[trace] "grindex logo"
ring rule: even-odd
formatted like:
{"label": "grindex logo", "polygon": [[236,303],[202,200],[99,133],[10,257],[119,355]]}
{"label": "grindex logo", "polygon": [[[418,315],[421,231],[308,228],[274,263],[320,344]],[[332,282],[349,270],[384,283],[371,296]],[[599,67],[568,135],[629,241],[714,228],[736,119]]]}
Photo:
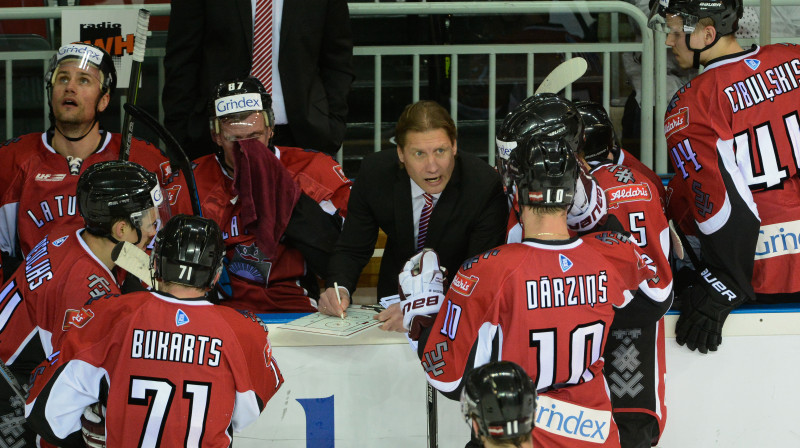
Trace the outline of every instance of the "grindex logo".
{"label": "grindex logo", "polygon": [[611,412],[581,406],[544,395],[539,395],[536,399],[537,403],[535,424],[537,428],[562,437],[595,443],[601,445],[607,440],[610,430]]}
{"label": "grindex logo", "polygon": [[458,272],[453,281],[450,288],[465,296],[470,296],[477,284],[479,280],[479,278],[475,276],[467,276],[459,272]]}

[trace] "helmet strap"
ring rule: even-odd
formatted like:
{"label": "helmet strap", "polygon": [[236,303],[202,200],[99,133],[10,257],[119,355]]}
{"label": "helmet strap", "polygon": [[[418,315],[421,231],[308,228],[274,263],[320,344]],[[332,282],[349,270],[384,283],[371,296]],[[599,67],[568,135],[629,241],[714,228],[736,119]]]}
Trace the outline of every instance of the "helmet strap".
{"label": "helmet strap", "polygon": [[92,130],[97,122],[96,116],[92,123],[88,129],[84,134],[79,137],[70,137],[64,134],[54,122],[53,126],[56,131],[60,134],[66,139],[71,142],[77,142],[81,140],[91,133]]}
{"label": "helmet strap", "polygon": [[700,68],[700,54],[705,51],[714,46],[719,40],[723,36],[718,33],[716,33],[714,41],[707,45],[701,49],[696,49],[692,48],[690,44],[690,40],[691,34],[686,34],[685,39],[686,45],[689,50],[693,51],[693,68],[698,69]]}

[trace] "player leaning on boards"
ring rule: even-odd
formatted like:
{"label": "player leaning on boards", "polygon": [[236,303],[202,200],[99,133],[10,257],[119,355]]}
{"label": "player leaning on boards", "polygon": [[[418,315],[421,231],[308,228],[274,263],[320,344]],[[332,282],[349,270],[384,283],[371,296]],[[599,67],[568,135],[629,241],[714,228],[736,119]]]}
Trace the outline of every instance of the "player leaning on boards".
{"label": "player leaning on boards", "polygon": [[[522,139],[509,155],[507,168],[517,192],[524,232],[524,242],[500,246],[463,263],[445,297],[441,294],[443,278],[435,252],[425,250],[409,260],[399,278],[403,297],[404,324],[413,340],[419,336],[418,351],[430,384],[450,398],[455,398],[463,387],[462,379],[474,368],[493,360],[508,360],[520,364],[533,379],[539,392],[539,405],[533,436],[534,446],[620,447],[619,436],[612,416],[608,386],[602,372],[604,362],[601,355],[616,308],[627,306],[634,297],[632,293],[656,274],[647,267],[635,244],[622,234],[614,232],[591,233],[580,237],[570,237],[567,225],[567,210],[572,203],[578,177],[575,140],[560,135],[554,139],[533,135]],[[566,424],[579,418],[586,422],[579,427]],[[426,327],[432,313],[437,313],[432,327]]]}
{"label": "player leaning on boards", "polygon": [[[86,407],[99,402],[102,406],[108,447],[165,446],[231,446],[232,434],[253,423],[284,381],[272,355],[266,325],[254,314],[211,304],[205,297],[220,276],[225,249],[220,229],[212,220],[178,214],[158,233],[150,262],[161,291],[142,291],[120,296],[110,295],[87,301],[82,307],[87,317],[83,324],[67,333],[59,352],[37,369],[26,411],[31,426],[47,440],[60,446],[70,446],[81,439],[80,421]],[[88,435],[96,442],[104,441],[101,422],[95,433]]]}
{"label": "player leaning on boards", "polygon": [[461,410],[467,423],[472,429],[474,436],[480,440],[485,448],[501,448],[505,447],[532,448],[531,432],[533,428],[536,404],[536,393],[535,386],[526,372],[517,364],[505,360],[486,364],[473,370],[465,379],[465,384],[461,393]]}
{"label": "player leaning on boards", "polygon": [[[120,292],[115,265],[111,259],[111,252],[117,241],[127,241],[143,249],[155,237],[157,221],[169,219],[168,207],[155,175],[144,168],[131,162],[113,160],[94,164],[87,168],[80,177],[77,187],[78,210],[85,227],[81,229],[55,228],[31,250],[24,262],[3,286],[0,295],[0,358],[8,364],[21,383],[25,384],[36,365],[57,350],[64,334],[70,329],[82,326],[90,315],[80,306],[88,300]],[[0,412],[3,418],[18,405],[15,395],[8,391],[4,383],[0,383]],[[26,430],[25,437],[30,436],[29,444],[35,435]]]}
{"label": "player leaning on boards", "polygon": [[681,67],[704,67],[704,71],[678,91],[672,99],[665,117],[665,135],[677,181],[683,185],[672,194],[683,194],[681,201],[691,206],[691,222],[683,232],[698,235],[703,265],[696,267],[697,274],[694,283],[676,295],[681,304],[681,313],[676,329],[676,341],[702,353],[719,349],[724,322],[731,311],[748,301],[771,303],[797,300],[800,296],[800,276],[791,274],[800,270],[800,247],[796,237],[800,230],[800,184],[797,154],[800,149],[800,119],[797,114],[800,101],[800,46],[779,44],[742,49],[734,35],[743,12],[741,0],[696,1],[686,0],[662,0],[652,8],[650,28],[668,33],[666,42]]}
{"label": "player leaning on boards", "polygon": [[[119,159],[121,135],[104,131],[99,122],[100,115],[106,110],[116,89],[117,76],[111,56],[99,47],[80,43],[61,46],[51,60],[46,78],[50,116],[50,128],[43,133],[32,133],[9,140],[0,147],[0,222],[0,249],[3,259],[3,271],[7,277],[14,271],[19,260],[30,253],[33,247],[47,235],[76,229],[84,225],[77,210],[75,191],[79,176],[87,167],[98,162]],[[129,160],[139,164],[157,175],[174,208],[178,200],[183,178],[172,178],[169,174],[168,161],[155,146],[134,138]]]}

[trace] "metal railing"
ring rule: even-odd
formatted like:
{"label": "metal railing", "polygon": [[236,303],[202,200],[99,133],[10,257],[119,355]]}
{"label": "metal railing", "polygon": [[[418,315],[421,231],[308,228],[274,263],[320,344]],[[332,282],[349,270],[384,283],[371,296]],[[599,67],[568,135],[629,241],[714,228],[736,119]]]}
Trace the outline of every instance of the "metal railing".
{"label": "metal railing", "polygon": [[[372,58],[374,65],[374,123],[373,150],[380,150],[382,138],[382,87],[384,58],[401,55],[412,57],[411,101],[420,100],[420,59],[426,56],[443,55],[450,57],[450,101],[452,118],[458,123],[459,78],[458,67],[459,56],[472,55],[488,55],[488,125],[487,156],[490,164],[494,163],[494,138],[497,119],[495,111],[497,81],[497,55],[526,54],[526,92],[528,96],[534,92],[534,64],[537,56],[545,54],[563,54],[567,58],[579,53],[599,54],[602,62],[602,103],[608,111],[611,102],[612,80],[616,74],[616,59],[622,52],[640,52],[641,56],[643,80],[654,79],[655,83],[643,82],[641,96],[641,161],[663,174],[667,171],[666,143],[660,132],[668,97],[665,91],[666,52],[653,50],[664,46],[664,36],[652,33],[647,27],[647,18],[638,8],[624,1],[577,1],[563,2],[537,1],[523,2],[438,2],[406,3],[349,3],[351,16],[426,15],[442,14],[453,15],[507,15],[585,12],[610,13],[610,34],[612,42],[587,43],[485,44],[461,45],[409,45],[355,46],[354,56]],[[12,135],[14,120],[14,101],[13,66],[15,61],[42,60],[43,75],[53,51],[0,51],[0,61],[4,61],[5,71],[6,114],[5,121],[6,135]],[[0,8],[0,20],[31,19],[60,19],[61,7],[22,7],[18,8]],[[620,14],[627,16],[639,30],[642,37],[641,42],[617,42]],[[164,81],[163,59],[165,48],[147,48],[147,58],[158,58],[158,118],[163,121],[160,93]],[[153,16],[169,15],[170,4],[147,4]],[[109,5],[102,8],[117,9],[137,9],[143,5]],[[772,5],[798,5],[800,0],[773,0]],[[48,108],[45,102],[42,107],[44,122],[47,123]],[[756,0],[746,0],[745,5],[754,6],[761,4]],[[93,8],[98,6],[73,6],[75,10]],[[573,89],[567,88],[564,95],[571,97]],[[120,105],[126,100],[123,94]],[[397,117],[389,117],[392,122]]]}

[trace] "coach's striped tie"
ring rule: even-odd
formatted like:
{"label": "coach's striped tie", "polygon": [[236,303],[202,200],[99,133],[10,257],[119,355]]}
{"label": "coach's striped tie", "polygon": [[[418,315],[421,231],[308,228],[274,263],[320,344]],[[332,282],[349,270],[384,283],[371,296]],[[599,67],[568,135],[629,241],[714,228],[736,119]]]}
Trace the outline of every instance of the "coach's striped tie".
{"label": "coach's striped tie", "polygon": [[419,225],[419,229],[417,241],[417,252],[423,249],[425,245],[428,227],[433,207],[433,196],[425,192],[423,196],[425,203],[420,216]]}
{"label": "coach's striped tie", "polygon": [[272,37],[273,17],[272,0],[256,0],[256,11],[254,27],[253,56],[251,75],[260,80],[267,92],[271,94],[272,80]]}

